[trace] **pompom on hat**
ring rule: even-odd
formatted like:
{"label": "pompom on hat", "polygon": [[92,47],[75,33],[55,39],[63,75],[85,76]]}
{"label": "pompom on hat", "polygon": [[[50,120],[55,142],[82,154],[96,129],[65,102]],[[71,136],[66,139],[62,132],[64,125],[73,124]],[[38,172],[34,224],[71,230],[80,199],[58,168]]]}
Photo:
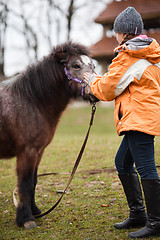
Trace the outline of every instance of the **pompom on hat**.
{"label": "pompom on hat", "polygon": [[143,28],[143,21],[140,14],[136,11],[134,7],[128,7],[117,16],[114,22],[114,24],[113,28],[116,33],[126,33],[138,35],[142,34]]}

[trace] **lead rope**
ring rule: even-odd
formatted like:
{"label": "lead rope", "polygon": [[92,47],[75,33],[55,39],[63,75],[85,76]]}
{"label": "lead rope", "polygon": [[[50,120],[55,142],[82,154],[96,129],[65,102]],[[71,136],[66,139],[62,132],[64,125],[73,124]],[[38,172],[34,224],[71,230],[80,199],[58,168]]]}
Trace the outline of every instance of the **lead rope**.
{"label": "lead rope", "polygon": [[41,214],[36,215],[33,217],[38,218],[39,218],[44,216],[51,212],[53,209],[57,207],[57,206],[60,202],[68,189],[69,186],[74,176],[79,164],[81,159],[86,146],[86,145],[89,135],[91,127],[93,124],[94,117],[96,109],[96,104],[95,102],[92,106],[92,110],[91,117],[88,130],[84,141],[77,158],[72,171],[69,179],[65,189],[62,193],[61,197],[58,200],[50,209],[45,212]]}

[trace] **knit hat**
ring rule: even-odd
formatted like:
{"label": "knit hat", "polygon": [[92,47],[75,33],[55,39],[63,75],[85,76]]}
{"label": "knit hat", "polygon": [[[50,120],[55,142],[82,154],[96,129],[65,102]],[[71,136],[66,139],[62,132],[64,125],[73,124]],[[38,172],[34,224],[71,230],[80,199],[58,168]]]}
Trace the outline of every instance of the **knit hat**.
{"label": "knit hat", "polygon": [[128,7],[117,16],[114,22],[114,28],[113,28],[115,32],[120,33],[127,33],[131,34],[140,35],[142,33],[143,29],[143,21],[140,14],[136,11],[134,7]]}

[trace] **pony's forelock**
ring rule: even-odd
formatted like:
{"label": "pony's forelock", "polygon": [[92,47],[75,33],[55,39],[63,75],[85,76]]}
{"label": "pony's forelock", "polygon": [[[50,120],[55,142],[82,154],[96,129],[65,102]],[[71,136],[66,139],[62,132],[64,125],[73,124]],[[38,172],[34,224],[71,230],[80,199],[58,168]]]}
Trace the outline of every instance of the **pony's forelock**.
{"label": "pony's forelock", "polygon": [[76,43],[69,42],[65,43],[61,45],[59,45],[53,48],[52,53],[52,55],[56,61],[61,62],[59,63],[67,62],[67,60],[68,60],[70,56],[82,55],[86,55],[89,56],[90,54],[89,49],[88,49],[82,45],[77,43]]}

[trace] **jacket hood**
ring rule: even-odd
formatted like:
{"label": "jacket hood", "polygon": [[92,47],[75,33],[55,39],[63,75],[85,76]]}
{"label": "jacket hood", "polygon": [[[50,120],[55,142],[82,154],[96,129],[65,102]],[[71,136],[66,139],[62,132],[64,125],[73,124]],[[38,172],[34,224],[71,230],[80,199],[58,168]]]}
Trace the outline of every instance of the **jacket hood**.
{"label": "jacket hood", "polygon": [[156,40],[148,37],[144,35],[140,36],[139,36],[130,40],[125,43],[125,52],[128,52],[132,57],[141,58],[145,59],[154,64],[160,62],[160,47]]}

